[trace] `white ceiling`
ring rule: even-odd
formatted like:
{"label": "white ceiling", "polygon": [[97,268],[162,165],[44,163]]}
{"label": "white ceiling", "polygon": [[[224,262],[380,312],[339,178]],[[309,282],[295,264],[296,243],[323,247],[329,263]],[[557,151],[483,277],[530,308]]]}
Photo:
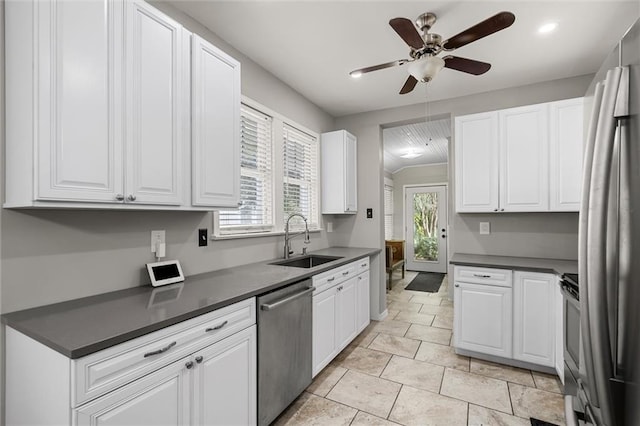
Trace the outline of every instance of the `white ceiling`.
{"label": "white ceiling", "polygon": [[[356,80],[348,76],[350,70],[408,57],[408,48],[388,24],[389,18],[406,17],[413,20],[423,12],[430,11],[439,17],[431,31],[448,38],[502,10],[514,12],[517,20],[511,27],[456,50],[453,54],[491,63],[493,69],[481,76],[474,76],[444,68],[429,86],[429,100],[436,100],[591,73],[595,72],[606,55],[629,26],[639,17],[639,0],[575,1],[571,0],[549,1],[400,1],[354,0],[260,1],[209,1],[173,0],[172,4],[209,28],[215,33],[330,114],[336,117],[355,113],[425,102],[425,90],[422,84],[409,95],[398,95],[399,90],[407,77],[406,65],[367,74]],[[559,26],[554,33],[544,36],[537,34],[537,27],[548,21],[558,22]]]}
{"label": "white ceiling", "polygon": [[[394,173],[407,166],[448,163],[448,141],[451,136],[451,120],[447,118],[383,129],[384,167],[387,172]],[[420,156],[412,159],[401,158],[401,156],[409,151],[421,154]]]}

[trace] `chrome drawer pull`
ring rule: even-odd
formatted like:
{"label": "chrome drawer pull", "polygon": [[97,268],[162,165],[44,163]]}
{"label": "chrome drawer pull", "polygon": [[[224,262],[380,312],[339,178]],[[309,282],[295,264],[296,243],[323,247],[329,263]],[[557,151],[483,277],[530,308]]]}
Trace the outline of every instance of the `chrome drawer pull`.
{"label": "chrome drawer pull", "polygon": [[228,320],[225,320],[224,322],[216,326],[212,327],[206,329],[205,332],[209,332],[221,329],[222,328],[228,323]]}
{"label": "chrome drawer pull", "polygon": [[344,276],[345,276],[349,274],[349,271],[346,271],[341,274]]}
{"label": "chrome drawer pull", "polygon": [[327,279],[327,282],[331,282],[335,280],[335,277],[334,277]]}
{"label": "chrome drawer pull", "polygon": [[475,277],[484,278],[491,278],[491,275],[474,274],[473,274]]}
{"label": "chrome drawer pull", "polygon": [[154,351],[148,352],[144,354],[144,358],[156,355],[161,354],[167,351],[177,344],[176,340],[165,347]]}
{"label": "chrome drawer pull", "polygon": [[366,267],[367,265],[368,264],[365,263],[361,264],[361,267]]}

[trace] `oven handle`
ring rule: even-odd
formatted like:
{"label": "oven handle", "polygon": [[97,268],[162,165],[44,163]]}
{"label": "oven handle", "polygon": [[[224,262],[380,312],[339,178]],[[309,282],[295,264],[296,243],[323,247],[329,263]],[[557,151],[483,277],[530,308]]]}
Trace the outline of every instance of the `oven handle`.
{"label": "oven handle", "polygon": [[277,308],[294,300],[311,293],[315,291],[315,287],[309,287],[303,291],[296,293],[292,295],[279,300],[274,303],[268,304],[261,304],[260,308],[265,311],[269,311]]}

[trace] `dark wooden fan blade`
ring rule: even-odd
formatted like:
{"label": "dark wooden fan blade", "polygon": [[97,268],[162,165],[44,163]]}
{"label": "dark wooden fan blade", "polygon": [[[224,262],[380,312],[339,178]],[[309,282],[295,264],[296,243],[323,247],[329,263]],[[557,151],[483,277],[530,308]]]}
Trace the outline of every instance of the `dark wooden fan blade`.
{"label": "dark wooden fan blade", "polygon": [[418,82],[418,80],[412,76],[411,77],[411,74],[405,82],[399,93],[400,94],[406,94],[412,91],[415,87]]}
{"label": "dark wooden fan blade", "polygon": [[446,50],[453,50],[485,37],[512,25],[515,20],[515,15],[510,12],[501,12],[479,23],[456,35],[447,40],[443,44],[443,48]]}
{"label": "dark wooden fan blade", "polygon": [[351,71],[349,74],[352,76],[358,76],[362,74],[383,69],[401,65],[405,64],[409,60],[403,59],[402,60],[398,60],[377,65],[367,67]]}
{"label": "dark wooden fan blade", "polygon": [[424,46],[424,42],[421,37],[412,21],[406,18],[394,18],[389,21],[389,24],[396,32],[405,42],[407,44],[415,49],[420,49]]}
{"label": "dark wooden fan blade", "polygon": [[445,62],[445,67],[459,71],[475,75],[480,75],[485,73],[491,68],[491,64],[483,62],[465,58],[452,56],[447,56],[443,58]]}

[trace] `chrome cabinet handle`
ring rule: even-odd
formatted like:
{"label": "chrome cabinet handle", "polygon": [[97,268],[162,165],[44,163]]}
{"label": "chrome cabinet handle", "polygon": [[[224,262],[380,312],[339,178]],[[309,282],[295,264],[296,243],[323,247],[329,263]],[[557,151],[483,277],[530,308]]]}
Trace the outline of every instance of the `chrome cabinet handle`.
{"label": "chrome cabinet handle", "polygon": [[124,199],[124,195],[122,194],[117,194],[115,197],[116,200],[119,201],[123,201]]}
{"label": "chrome cabinet handle", "polygon": [[178,342],[174,341],[168,345],[167,346],[157,350],[145,353],[143,358],[145,358],[156,355],[166,352],[177,344],[177,343]]}
{"label": "chrome cabinet handle", "polygon": [[501,211],[505,211],[505,209],[503,208],[501,209],[499,210]]}
{"label": "chrome cabinet handle", "polygon": [[491,278],[491,275],[476,274],[472,274],[476,277],[483,278]]}
{"label": "chrome cabinet handle", "polygon": [[279,300],[274,303],[270,304],[262,304],[260,307],[261,310],[268,311],[275,309],[292,301],[315,291],[315,287],[312,286],[308,288],[301,292],[296,293],[292,295]]}
{"label": "chrome cabinet handle", "polygon": [[203,359],[203,356],[197,356],[195,359],[195,360],[198,364],[202,363]]}
{"label": "chrome cabinet handle", "polygon": [[495,210],[494,208],[494,212],[497,212],[498,211],[497,207]]}
{"label": "chrome cabinet handle", "polygon": [[455,287],[460,287],[460,285],[459,284],[455,284]]}
{"label": "chrome cabinet handle", "polygon": [[368,264],[365,263],[361,264],[361,267],[366,267],[367,265]]}
{"label": "chrome cabinet handle", "polygon": [[127,197],[128,201],[134,201],[136,200],[136,196],[132,194]]}
{"label": "chrome cabinet handle", "polygon": [[349,274],[349,271],[346,271],[341,274],[344,276],[345,276]]}
{"label": "chrome cabinet handle", "polygon": [[209,332],[221,329],[222,328],[228,323],[228,320],[225,320],[224,322],[216,326],[212,327],[206,329],[205,332]]}
{"label": "chrome cabinet handle", "polygon": [[185,363],[185,367],[188,369],[194,368],[193,367],[194,365],[192,361],[189,361]]}
{"label": "chrome cabinet handle", "polygon": [[343,290],[343,286],[339,286],[337,289],[338,291],[342,291]]}
{"label": "chrome cabinet handle", "polygon": [[327,279],[327,282],[331,282],[335,280],[335,277],[330,277],[332,278]]}

